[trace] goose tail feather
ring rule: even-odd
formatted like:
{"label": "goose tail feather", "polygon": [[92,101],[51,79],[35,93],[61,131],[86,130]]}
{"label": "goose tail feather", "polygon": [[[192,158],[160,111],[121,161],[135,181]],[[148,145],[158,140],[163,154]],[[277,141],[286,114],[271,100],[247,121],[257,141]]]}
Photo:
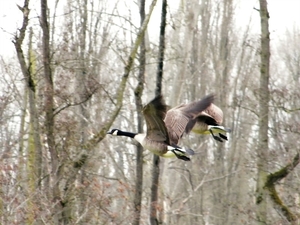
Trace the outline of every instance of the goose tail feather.
{"label": "goose tail feather", "polygon": [[192,149],[186,148],[183,149],[185,150],[186,154],[190,155],[194,155],[195,153]]}

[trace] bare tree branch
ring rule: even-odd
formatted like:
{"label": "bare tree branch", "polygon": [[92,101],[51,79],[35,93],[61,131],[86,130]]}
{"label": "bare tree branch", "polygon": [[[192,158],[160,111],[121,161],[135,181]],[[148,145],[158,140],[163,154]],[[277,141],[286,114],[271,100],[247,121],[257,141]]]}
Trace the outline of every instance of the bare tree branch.
{"label": "bare tree branch", "polygon": [[92,98],[93,94],[95,94],[98,89],[99,88],[94,88],[96,89],[91,90],[91,92],[87,93],[84,99],[78,102],[73,102],[73,103],[68,101],[67,99],[66,102],[63,106],[61,106],[59,107],[54,110],[53,116],[55,116],[67,108],[80,105],[86,102],[91,99],[91,96]]}
{"label": "bare tree branch", "polygon": [[18,8],[22,11],[23,15],[23,21],[22,26],[19,30],[19,34],[16,34],[13,41],[12,42],[14,43],[17,54],[18,59],[21,67],[22,72],[27,82],[28,87],[34,92],[35,90],[34,83],[27,65],[26,64],[25,57],[22,49],[22,45],[26,34],[26,30],[29,22],[29,13],[30,11],[28,7],[29,7],[29,0],[25,0],[24,2],[24,6],[22,7],[18,6]]}

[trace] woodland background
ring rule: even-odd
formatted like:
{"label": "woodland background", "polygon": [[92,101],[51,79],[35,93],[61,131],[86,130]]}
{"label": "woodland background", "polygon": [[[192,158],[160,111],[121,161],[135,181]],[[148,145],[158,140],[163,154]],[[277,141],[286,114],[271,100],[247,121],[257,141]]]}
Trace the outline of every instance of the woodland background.
{"label": "woodland background", "polygon": [[[0,55],[0,147],[0,224],[195,224],[199,225],[270,224],[299,224],[300,202],[299,154],[300,124],[300,30],[299,25],[287,30],[280,38],[269,36],[266,0],[257,1],[258,8],[253,8],[250,18],[241,17],[240,6],[242,1],[234,0],[145,1],[119,1],[55,0],[48,6],[46,0],[32,1],[26,0],[19,5],[18,28],[10,35],[13,52],[8,56]],[[143,130],[141,107],[155,96],[160,91],[170,106],[199,99],[210,93],[216,93],[215,103],[223,109],[225,117],[224,125],[232,129],[228,143],[217,143],[209,136],[191,135],[183,139],[182,145],[189,146],[197,152],[189,163],[176,159],[158,159],[128,138],[107,136],[105,132],[112,128],[134,131]],[[156,21],[146,32],[147,19]],[[152,8],[164,10],[151,16]],[[271,14],[270,19],[280,16]]]}

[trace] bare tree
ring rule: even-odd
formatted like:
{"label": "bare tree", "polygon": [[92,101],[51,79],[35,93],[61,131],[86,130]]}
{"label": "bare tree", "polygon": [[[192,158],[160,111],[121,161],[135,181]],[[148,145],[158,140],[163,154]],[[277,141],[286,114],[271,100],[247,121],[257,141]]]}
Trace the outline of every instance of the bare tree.
{"label": "bare tree", "polygon": [[[162,3],[161,19],[160,30],[159,48],[158,55],[157,75],[156,78],[156,86],[155,95],[157,96],[161,94],[162,94],[162,88],[163,68],[164,62],[165,40],[165,30],[166,26],[167,4],[167,0],[163,0]],[[152,225],[156,225],[163,222],[158,220],[157,213],[158,205],[159,200],[158,193],[160,169],[160,160],[159,156],[155,155],[153,155],[152,166],[152,177],[150,205],[150,224]]]}
{"label": "bare tree", "polygon": [[257,150],[257,168],[258,172],[257,177],[257,194],[256,198],[257,210],[257,216],[258,224],[267,224],[267,193],[264,187],[267,179],[268,163],[267,161],[269,148],[268,145],[268,134],[269,112],[269,78],[270,52],[269,21],[269,15],[266,0],[260,0],[261,33],[261,49],[260,56],[261,60],[260,69],[260,77],[259,100],[259,135]]}
{"label": "bare tree", "polygon": [[124,69],[124,73],[121,80],[116,92],[116,97],[115,108],[110,117],[96,134],[90,139],[82,145],[82,151],[78,154],[78,158],[73,163],[70,169],[71,173],[68,174],[68,180],[66,188],[68,191],[66,200],[65,205],[72,196],[72,191],[68,190],[69,185],[74,183],[76,179],[76,175],[78,172],[86,162],[89,154],[88,152],[95,148],[98,143],[102,141],[105,136],[106,132],[110,127],[114,121],[122,107],[123,96],[127,81],[129,77],[129,74],[133,65],[134,59],[137,53],[138,48],[142,40],[153,10],[156,3],[156,1],[154,0],[150,6],[150,10],[143,23],[137,36],[127,61],[126,60],[126,65]]}
{"label": "bare tree", "polygon": [[[24,0],[22,6],[18,6],[23,19],[13,39],[16,54],[12,57],[0,56],[0,126],[0,218],[1,224],[128,224],[128,220],[135,224],[159,223],[170,224],[256,224],[260,223],[296,225],[299,221],[299,148],[298,144],[300,119],[299,114],[299,30],[296,26],[280,36],[272,32],[271,49],[265,48],[269,38],[267,29],[261,29],[261,36],[253,29],[258,21],[252,20],[260,11],[264,28],[269,18],[265,1],[261,1],[261,9],[247,9],[251,14],[246,24],[238,18],[245,1],[229,0],[220,1],[204,0],[179,1],[177,5],[162,5],[169,11],[162,19],[160,33],[148,28],[146,39],[142,34],[156,1],[150,2],[149,13],[146,17],[145,1],[141,0],[138,4],[128,1],[107,0],[101,1],[72,0],[37,3]],[[153,158],[152,153],[139,147],[133,139],[106,137],[106,131],[112,126],[122,129],[142,131],[142,102],[153,95],[155,88],[155,95],[162,93],[170,105],[196,100],[209,93],[216,93],[215,104],[221,107],[225,118],[224,125],[233,129],[225,143],[217,143],[209,136],[191,134],[183,138],[180,145],[192,148],[195,152],[189,163],[174,159]],[[141,21],[136,20],[138,14],[137,5],[139,6]],[[40,7],[40,11],[28,10]],[[266,61],[271,51],[272,57]]]}
{"label": "bare tree", "polygon": [[[24,77],[26,81],[26,89],[25,94],[28,93],[30,118],[29,133],[29,143],[27,148],[28,152],[28,163],[27,163],[29,171],[28,176],[29,183],[28,184],[29,191],[34,193],[41,184],[42,174],[42,147],[40,139],[40,133],[38,113],[36,106],[37,102],[36,97],[36,80],[34,75],[36,72],[36,67],[35,58],[33,57],[32,40],[32,29],[30,30],[28,56],[28,64],[26,64],[26,59],[22,47],[26,32],[29,21],[29,0],[24,0],[24,6],[19,8],[23,14],[23,23],[18,35],[15,36],[15,40],[13,41],[17,54],[20,66]],[[35,215],[34,207],[31,207],[28,214],[29,221],[33,222]],[[37,200],[31,199],[29,205],[33,206]],[[21,129],[24,129],[22,125]],[[26,102],[26,96],[25,99]]]}
{"label": "bare tree", "polygon": [[[141,133],[143,132],[142,105],[142,100],[141,98],[143,93],[144,87],[145,78],[146,60],[146,54],[145,37],[143,37],[141,42],[139,54],[139,66],[138,83],[134,91],[135,95],[136,108],[137,112],[137,116],[138,132]],[[139,225],[141,218],[142,202],[143,180],[143,148],[139,143],[136,147],[136,177],[135,186],[134,205],[135,215],[133,225]],[[140,0],[139,5],[140,9],[140,13],[141,25],[142,26],[145,19],[145,0]]]}

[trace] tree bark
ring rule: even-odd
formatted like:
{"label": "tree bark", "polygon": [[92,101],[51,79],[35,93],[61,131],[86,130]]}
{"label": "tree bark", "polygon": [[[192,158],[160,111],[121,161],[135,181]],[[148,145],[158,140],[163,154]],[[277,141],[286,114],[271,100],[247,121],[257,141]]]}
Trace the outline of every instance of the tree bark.
{"label": "tree bark", "polygon": [[[146,59],[145,36],[143,36],[140,47],[139,62],[139,66],[138,83],[135,89],[135,97],[137,116],[138,128],[138,132],[141,133],[143,132],[142,106],[142,100],[141,98],[143,93],[144,87]],[[138,225],[140,224],[142,200],[143,180],[143,148],[139,143],[136,147],[136,178],[135,185],[134,206],[135,214],[134,218],[133,225]],[[145,19],[145,0],[140,0],[140,11],[141,27]]]}
{"label": "tree bark", "polygon": [[[230,53],[232,52],[231,39],[231,29],[233,22],[233,0],[225,0],[222,5],[223,5],[222,19],[221,26],[220,39],[219,66],[218,70],[219,75],[217,78],[216,83],[218,83],[218,90],[221,90],[218,94],[218,98],[224,115],[228,115],[229,115],[227,108],[228,97],[229,77],[232,62]],[[216,161],[219,168],[216,172],[218,176],[222,176],[226,173],[231,173],[230,167],[233,163],[229,161],[234,158],[231,155],[232,151],[228,151],[227,156],[226,154],[225,145],[218,145],[215,154]],[[231,200],[230,198],[230,194],[234,187],[230,187],[231,183],[230,179],[233,176],[226,176],[225,181],[221,180],[217,181],[218,184],[216,190],[216,205],[222,204],[219,199],[223,199],[226,204],[230,205]],[[218,209],[218,207],[214,210],[220,217],[214,220],[216,224],[222,224],[227,222],[229,213],[230,207]],[[225,116],[222,123],[226,125],[226,116]],[[229,163],[226,163],[225,157]]]}
{"label": "tree bark", "polygon": [[165,29],[166,25],[167,7],[167,0],[163,0],[162,4],[161,21],[160,29],[159,44],[158,59],[157,74],[156,87],[155,94],[156,96],[162,94],[162,81],[163,73],[164,59],[165,41]]}
{"label": "tree bark", "polygon": [[267,179],[267,174],[268,168],[267,163],[269,147],[268,144],[268,133],[269,111],[269,87],[268,89],[269,81],[269,76],[270,54],[269,21],[269,15],[266,0],[259,0],[260,6],[261,30],[261,49],[260,56],[261,60],[260,69],[260,77],[259,100],[259,133],[257,153],[258,158],[257,159],[257,197],[256,195],[257,212],[256,210],[258,224],[267,224],[267,193],[264,187]]}
{"label": "tree bark", "polygon": [[[33,194],[41,185],[40,181],[42,174],[42,147],[40,137],[40,132],[38,115],[36,105],[36,83],[34,78],[35,68],[35,61],[32,54],[32,29],[30,30],[28,56],[28,65],[26,62],[22,46],[26,33],[29,20],[29,0],[24,0],[24,7],[19,7],[23,14],[23,21],[22,26],[19,30],[19,35],[16,35],[13,42],[16,50],[19,63],[24,77],[26,82],[26,87],[25,94],[28,94],[29,104],[29,113],[30,117],[29,126],[29,131],[27,151],[28,158],[27,162],[27,166],[28,192]],[[38,204],[38,201],[33,197],[28,200],[28,206],[27,223],[33,223],[35,218],[36,208],[35,204]],[[20,160],[21,160],[23,152],[22,148],[20,143],[20,150],[19,154],[21,154]],[[22,120],[21,130],[23,129],[25,116]],[[27,95],[24,100],[27,102]],[[20,137],[23,135],[21,132]]]}
{"label": "tree bark", "polygon": [[47,14],[48,12],[48,7],[47,0],[41,0],[41,14],[40,23],[42,30],[42,55],[44,74],[43,72],[45,84],[44,92],[44,96],[45,128],[45,132],[47,139],[47,144],[51,159],[51,176],[52,180],[51,184],[52,196],[53,202],[57,204],[54,210],[53,223],[61,223],[67,219],[63,215],[63,207],[62,200],[60,195],[59,184],[58,172],[59,162],[58,154],[57,150],[55,146],[54,125],[54,87],[52,73],[51,69],[50,40],[50,36],[48,18]]}
{"label": "tree bark", "polygon": [[[79,96],[78,97],[82,103],[77,108],[79,116],[81,134],[80,135],[80,143],[82,144],[86,142],[88,136],[86,131],[88,126],[89,118],[89,112],[88,108],[90,103],[87,101],[82,102],[85,97],[89,94],[89,90],[87,90],[86,84],[89,79],[90,75],[89,66],[89,62],[87,54],[87,46],[88,20],[88,0],[78,1],[80,24],[77,34],[80,41],[79,46],[77,46],[78,52],[77,52],[79,60],[80,69],[76,73],[76,89]],[[86,209],[87,195],[84,189],[78,195],[79,205],[78,210],[79,214],[84,213]],[[71,193],[71,197],[67,200],[68,204],[65,204],[65,208],[70,208],[66,211],[69,215],[64,216],[68,218],[72,218],[72,214],[74,210],[72,206],[74,203],[69,199],[73,198]],[[86,181],[87,183],[88,176],[83,168],[80,173],[80,177],[78,177],[78,180],[83,186]],[[91,216],[87,214],[86,218],[90,218]]]}
{"label": "tree bark", "polygon": [[[160,32],[158,60],[157,73],[155,96],[162,94],[162,84],[163,70],[164,60],[165,38],[166,17],[167,11],[167,0],[163,0],[162,5],[161,19]],[[153,155],[152,176],[151,192],[150,215],[150,224],[152,225],[156,225],[163,222],[158,220],[157,214],[158,204],[158,189],[159,185],[160,167],[160,160],[159,156],[155,155]]]}
{"label": "tree bark", "polygon": [[[36,88],[34,89],[35,91],[28,90],[27,92],[29,96],[30,116],[29,133],[27,150],[28,158],[27,160],[28,182],[29,193],[33,193],[39,189],[41,190],[42,168],[42,147],[40,137],[39,119],[37,109],[36,93]],[[28,59],[29,71],[34,87],[35,87],[37,82],[35,78],[34,74],[36,74],[36,59],[35,59],[32,47],[32,38],[33,32],[30,28],[29,40]],[[33,224],[37,213],[35,207],[40,204],[38,198],[33,198],[30,205],[33,206],[29,210],[30,215],[28,217],[28,223]],[[39,217],[35,223],[37,224],[41,222]]]}

